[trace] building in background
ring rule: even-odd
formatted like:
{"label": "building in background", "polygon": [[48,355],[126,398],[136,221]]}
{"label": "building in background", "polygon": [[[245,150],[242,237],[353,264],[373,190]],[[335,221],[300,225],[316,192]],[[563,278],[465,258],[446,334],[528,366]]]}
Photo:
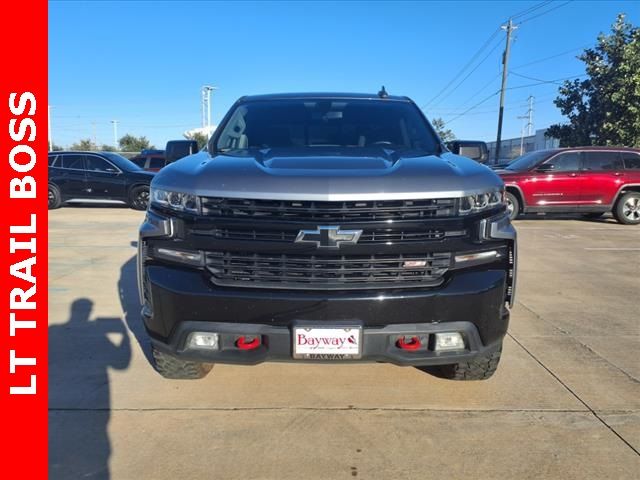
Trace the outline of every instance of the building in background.
{"label": "building in background", "polygon": [[557,148],[559,145],[559,140],[554,138],[549,138],[545,136],[546,128],[536,130],[535,134],[530,136],[519,137],[508,139],[504,139],[501,141],[499,162],[495,162],[495,152],[496,142],[487,142],[489,153],[489,159],[488,163],[496,163],[508,161],[513,159],[525,153],[544,149]]}

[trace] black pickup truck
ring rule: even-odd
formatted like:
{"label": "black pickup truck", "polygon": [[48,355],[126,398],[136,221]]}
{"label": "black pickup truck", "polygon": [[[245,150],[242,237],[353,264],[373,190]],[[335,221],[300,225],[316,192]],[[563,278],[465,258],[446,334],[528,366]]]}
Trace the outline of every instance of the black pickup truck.
{"label": "black pickup truck", "polygon": [[407,98],[382,94],[292,94],[243,97],[233,105],[203,151],[163,168],[152,182],[149,209],[140,230],[138,273],[144,323],[151,338],[156,369],[167,378],[199,378],[207,374],[214,363],[255,364],[266,361],[319,362],[383,362],[413,366],[443,378],[473,380],[490,378],[498,364],[515,291],[516,269],[516,234],[505,207],[503,181],[488,168],[475,161],[449,152],[418,107]]}

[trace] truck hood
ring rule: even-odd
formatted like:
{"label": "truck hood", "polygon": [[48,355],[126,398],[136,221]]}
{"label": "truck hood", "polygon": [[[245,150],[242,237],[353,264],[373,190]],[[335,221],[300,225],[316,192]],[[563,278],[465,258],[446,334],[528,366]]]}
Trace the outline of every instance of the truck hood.
{"label": "truck hood", "polygon": [[199,196],[262,199],[331,201],[445,198],[476,194],[504,185],[502,180],[487,167],[469,159],[449,153],[440,155],[404,156],[383,148],[367,149],[353,149],[315,150],[311,156],[308,149],[297,151],[290,149],[280,151],[273,149],[253,152],[245,156],[219,154],[215,156],[202,152],[182,159],[162,169],[154,178],[152,187],[194,194]]}

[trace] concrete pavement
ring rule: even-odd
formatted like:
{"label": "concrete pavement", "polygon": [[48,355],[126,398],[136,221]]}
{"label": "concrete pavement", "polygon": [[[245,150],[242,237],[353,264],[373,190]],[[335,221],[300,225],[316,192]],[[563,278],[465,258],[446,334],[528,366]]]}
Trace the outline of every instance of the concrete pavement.
{"label": "concrete pavement", "polygon": [[499,370],[490,381],[461,383],[436,379],[414,369],[375,364],[331,365],[267,364],[251,367],[217,365],[205,380],[190,382],[168,381],[158,376],[148,363],[148,348],[139,315],[134,266],[136,230],[144,214],[123,208],[74,208],[50,211],[50,478],[68,479],[279,478],[490,478],[637,479],[640,471],[640,307],[640,228],[618,225],[607,219],[600,221],[528,219],[516,222],[521,241],[518,298]]}

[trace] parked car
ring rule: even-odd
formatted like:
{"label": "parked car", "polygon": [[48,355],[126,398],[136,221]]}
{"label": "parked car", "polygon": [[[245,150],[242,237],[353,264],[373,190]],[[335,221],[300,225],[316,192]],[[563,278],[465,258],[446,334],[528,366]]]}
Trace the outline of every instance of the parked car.
{"label": "parked car", "polygon": [[145,171],[134,163],[118,154],[110,152],[96,152],[64,151],[62,152],[50,152],[48,156],[49,173],[48,194],[48,203],[49,209],[55,209],[68,202],[99,203],[126,203],[133,209],[142,210],[146,209],[149,196],[149,185],[155,173]]}
{"label": "parked car", "polygon": [[202,378],[214,363],[258,364],[265,361],[322,362],[383,362],[416,367],[423,371],[454,380],[485,380],[497,369],[515,293],[516,267],[516,234],[505,207],[503,182],[493,171],[475,161],[449,152],[416,104],[406,97],[387,96],[383,89],[380,94],[292,94],[243,97],[235,103],[209,141],[207,149],[166,166],[153,178],[149,209],[139,233],[138,278],[143,320],[151,340],[155,369],[166,378]]}
{"label": "parked car", "polygon": [[621,224],[640,224],[640,149],[607,147],[578,147],[535,151],[520,157],[501,170],[496,170],[505,182],[508,208],[512,219],[522,213],[537,212],[560,213],[579,212],[590,218],[597,218],[610,211]]}
{"label": "parked car", "polygon": [[157,172],[158,171],[165,166],[167,162],[164,150],[143,150],[141,153],[131,158],[130,160],[137,165],[145,170]]}

